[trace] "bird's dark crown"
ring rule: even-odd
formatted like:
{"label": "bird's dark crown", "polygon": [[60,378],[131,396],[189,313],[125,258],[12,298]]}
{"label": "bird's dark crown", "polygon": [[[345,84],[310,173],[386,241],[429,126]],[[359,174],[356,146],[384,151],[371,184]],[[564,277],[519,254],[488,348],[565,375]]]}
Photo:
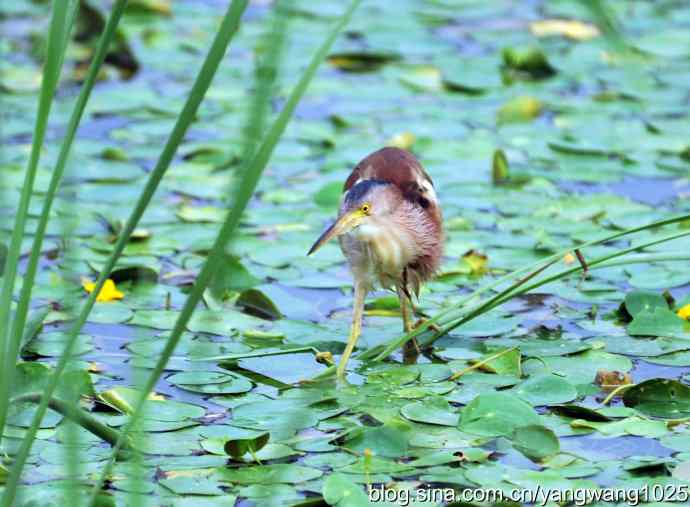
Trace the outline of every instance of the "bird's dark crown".
{"label": "bird's dark crown", "polygon": [[345,203],[348,205],[353,205],[358,203],[375,187],[383,185],[389,185],[391,182],[375,179],[365,179],[354,185],[347,193],[345,199]]}

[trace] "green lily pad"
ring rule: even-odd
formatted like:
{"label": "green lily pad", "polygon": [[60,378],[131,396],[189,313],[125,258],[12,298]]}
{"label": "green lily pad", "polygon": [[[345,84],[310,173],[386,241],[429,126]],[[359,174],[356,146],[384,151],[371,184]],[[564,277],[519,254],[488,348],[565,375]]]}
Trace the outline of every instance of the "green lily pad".
{"label": "green lily pad", "polygon": [[577,389],[569,382],[564,378],[551,374],[537,374],[528,378],[510,390],[525,401],[535,406],[542,405],[548,405],[564,403],[571,401],[578,396]]}
{"label": "green lily pad", "polygon": [[529,404],[509,394],[501,392],[494,392],[479,395],[462,410],[459,429],[466,432],[484,436],[510,436],[517,427],[540,424],[540,417]]}
{"label": "green lily pad", "polygon": [[558,438],[552,430],[540,425],[528,425],[515,428],[511,436],[512,445],[523,454],[527,457],[535,461],[541,461],[560,452],[560,444]]}
{"label": "green lily pad", "polygon": [[[177,421],[194,418],[202,417],[206,411],[202,407],[188,403],[164,399],[149,399],[146,403],[146,417],[162,421]],[[115,387],[98,394],[98,399],[107,405],[124,414],[131,414],[141,393],[136,389],[124,387]]]}
{"label": "green lily pad", "polygon": [[367,495],[360,486],[354,483],[343,474],[333,473],[327,477],[324,483],[322,492],[325,502],[332,506],[343,507],[365,507],[370,505],[369,499]]}
{"label": "green lily pad", "polygon": [[368,449],[378,456],[397,458],[407,454],[409,445],[407,432],[409,429],[403,424],[395,423],[391,423],[374,427],[358,428],[348,435],[344,446],[354,451],[363,452]]}
{"label": "green lily pad", "polygon": [[632,407],[649,416],[665,418],[681,418],[690,416],[690,387],[676,380],[662,379],[649,379],[626,390],[623,396],[623,400],[626,406]]}
{"label": "green lily pad", "polygon": [[669,308],[655,307],[655,308],[641,310],[635,317],[628,327],[628,333],[633,336],[666,336],[670,337],[679,336],[683,336],[690,337],[690,326],[673,312]]}
{"label": "green lily pad", "polygon": [[246,312],[257,317],[272,320],[280,319],[282,315],[280,311],[273,301],[268,296],[258,289],[247,289],[241,293],[236,301],[236,305],[242,308]]}
{"label": "green lily pad", "polygon": [[653,312],[657,308],[668,309],[668,304],[662,295],[654,292],[646,291],[633,291],[626,295],[624,304],[626,309],[631,316],[635,317],[643,311]]}
{"label": "green lily pad", "polygon": [[238,459],[248,453],[254,454],[264,448],[268,442],[270,437],[270,434],[266,432],[261,434],[256,437],[245,439],[228,440],[224,445],[224,449],[227,454],[237,459]]}
{"label": "green lily pad", "polygon": [[410,403],[401,407],[401,414],[408,419],[412,421],[430,424],[434,424],[448,426],[457,426],[459,416],[443,398],[428,398],[423,401]]}
{"label": "green lily pad", "polygon": [[167,378],[169,382],[184,390],[208,394],[236,394],[250,391],[253,385],[248,379],[239,375],[229,372],[207,371],[196,371],[192,372],[182,372],[174,374]]}
{"label": "green lily pad", "polygon": [[189,495],[214,496],[225,495],[224,490],[220,488],[218,481],[204,477],[186,477],[182,476],[168,479],[162,479],[158,483],[177,495]]}
{"label": "green lily pad", "polygon": [[236,484],[264,484],[268,485],[280,483],[291,484],[303,483],[323,476],[323,472],[314,468],[293,464],[268,464],[270,465],[252,466],[246,466],[239,468],[225,468],[217,471],[217,476],[221,481]]}

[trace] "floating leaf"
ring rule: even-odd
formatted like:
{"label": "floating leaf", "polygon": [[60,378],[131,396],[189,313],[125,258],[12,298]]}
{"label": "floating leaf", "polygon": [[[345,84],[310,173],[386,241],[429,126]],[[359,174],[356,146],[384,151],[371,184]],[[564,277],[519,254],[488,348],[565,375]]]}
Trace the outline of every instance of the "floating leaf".
{"label": "floating leaf", "polygon": [[221,223],[225,216],[224,210],[220,208],[207,206],[206,207],[194,206],[188,206],[186,205],[179,208],[176,214],[179,218],[186,222],[201,223]]}
{"label": "floating leaf", "polygon": [[252,275],[237,257],[226,255],[224,260],[211,283],[210,288],[214,295],[222,299],[226,291],[249,289],[260,283],[260,280]]}
{"label": "floating leaf", "polygon": [[279,483],[294,484],[301,483],[321,477],[323,473],[317,469],[294,464],[268,464],[270,465],[250,466],[252,467],[244,466],[240,468],[227,468],[219,469],[217,474],[220,481],[229,482],[235,484],[264,484],[269,485]]}
{"label": "floating leaf", "polygon": [[515,428],[511,436],[511,441],[513,446],[528,458],[534,461],[540,461],[552,456],[560,452],[560,445],[558,437],[552,430],[540,425],[527,425]]}
{"label": "floating leaf", "polygon": [[339,69],[348,72],[367,72],[376,70],[388,63],[399,61],[401,58],[399,54],[387,52],[341,52],[339,53],[333,53],[326,59],[330,64]]}
{"label": "floating leaf", "polygon": [[423,423],[457,427],[459,415],[454,411],[446,400],[442,398],[431,397],[422,401],[410,403],[402,407],[400,411],[403,416],[412,421]]}
{"label": "floating leaf", "polygon": [[666,307],[666,308],[657,307],[651,310],[644,309],[638,313],[628,327],[628,333],[632,336],[666,336],[671,337],[684,335],[686,332],[683,319]]}
{"label": "floating leaf", "polygon": [[657,378],[647,380],[626,390],[623,396],[623,400],[626,406],[632,407],[649,416],[665,418],[677,418],[690,417],[690,387],[675,380]]}
{"label": "floating leaf", "polygon": [[403,73],[400,79],[402,83],[417,92],[436,92],[443,89],[443,83],[441,71],[437,67],[429,65],[415,65],[407,68]]}
{"label": "floating leaf", "polygon": [[128,266],[118,267],[112,271],[110,277],[116,284],[127,281],[138,282],[149,282],[154,283],[158,281],[158,274],[157,270],[147,266],[129,265]]}
{"label": "floating leaf", "polygon": [[[31,362],[19,362],[16,367],[16,371],[14,379],[12,395],[15,396],[28,393],[43,392],[48,384],[51,376],[54,370],[45,363]],[[56,396],[71,399],[75,396],[84,395],[91,396],[95,394],[91,378],[87,371],[83,370],[73,370],[64,374],[63,380],[58,388]]]}
{"label": "floating leaf", "polygon": [[[513,348],[493,351],[489,354],[481,358],[470,360],[470,364],[481,363],[477,368],[484,371],[501,375],[514,375],[518,377],[521,375],[521,354],[519,349]],[[493,359],[487,361],[488,357]]]}
{"label": "floating leaf", "polygon": [[340,182],[330,182],[321,187],[314,195],[314,200],[316,204],[322,207],[332,209],[337,207],[343,193],[343,184]]}
{"label": "floating leaf", "polygon": [[280,311],[274,303],[266,294],[259,290],[251,288],[242,292],[236,301],[236,305],[242,308],[245,312],[258,317],[270,320],[275,320],[279,319],[283,316]]}
{"label": "floating leaf", "polygon": [[509,167],[506,155],[503,150],[499,149],[494,151],[492,162],[492,181],[494,185],[499,185],[507,181],[509,177]]}
{"label": "floating leaf", "polygon": [[352,450],[363,453],[365,449],[369,449],[377,456],[396,458],[407,455],[408,446],[408,439],[407,432],[409,429],[405,424],[391,422],[381,426],[361,428],[356,429],[352,434],[348,436],[344,446]]}
{"label": "floating leaf", "polygon": [[338,473],[332,473],[324,482],[322,492],[324,501],[330,505],[340,507],[365,507],[371,505],[368,497],[360,485],[356,484],[349,479],[346,475]]}
{"label": "floating leaf", "polygon": [[488,256],[485,254],[475,250],[468,250],[462,257],[462,261],[469,269],[469,274],[476,276],[480,276],[486,273],[488,269]]}
{"label": "floating leaf", "polygon": [[571,401],[577,397],[578,393],[576,388],[566,378],[548,373],[546,374],[537,374],[525,380],[510,390],[522,399],[535,406],[544,405],[551,405],[555,403],[565,403]]}
{"label": "floating leaf", "polygon": [[502,392],[493,392],[479,395],[464,408],[461,413],[460,430],[470,433],[485,436],[503,436],[510,437],[516,428],[523,426],[540,424],[540,417],[529,404],[510,394]]}
{"label": "floating leaf", "polygon": [[[202,417],[206,411],[202,407],[188,403],[165,399],[158,395],[152,393],[149,397],[146,406],[147,406],[146,417],[154,420],[174,422],[192,418]],[[128,415],[132,413],[137,399],[140,395],[140,391],[132,388],[122,387],[115,387],[98,394],[98,399],[109,406],[124,414]]]}
{"label": "floating leaf", "polygon": [[611,418],[598,411],[577,405],[571,404],[563,405],[552,406],[551,409],[555,413],[569,417],[576,418],[596,422],[607,422],[611,420]]}
{"label": "floating leaf", "polygon": [[224,445],[224,449],[226,453],[236,459],[240,460],[245,454],[249,453],[253,455],[264,447],[268,442],[270,438],[270,434],[266,432],[252,438],[228,440]]}
{"label": "floating leaf", "polygon": [[497,123],[501,124],[519,122],[527,122],[532,120],[541,114],[543,107],[541,102],[536,98],[528,96],[520,96],[510,100],[502,105],[497,112]]}
{"label": "floating leaf", "polygon": [[643,311],[652,312],[657,308],[668,309],[668,303],[662,295],[655,292],[637,290],[627,294],[624,302],[625,308],[630,315],[630,316],[635,317]]}
{"label": "floating leaf", "polygon": [[208,394],[238,394],[250,391],[253,385],[249,380],[235,373],[218,371],[194,371],[177,373],[167,378],[167,381],[184,390]]}
{"label": "floating leaf", "polygon": [[176,495],[188,495],[215,496],[226,495],[225,491],[219,487],[220,485],[216,480],[206,477],[193,477],[179,476],[177,477],[167,478],[159,480],[159,484],[166,488]]}
{"label": "floating leaf", "polygon": [[549,62],[541,48],[533,47],[527,48],[505,48],[502,52],[502,57],[504,68],[511,72],[511,77],[516,77],[522,79],[544,79],[553,76],[556,72]]}

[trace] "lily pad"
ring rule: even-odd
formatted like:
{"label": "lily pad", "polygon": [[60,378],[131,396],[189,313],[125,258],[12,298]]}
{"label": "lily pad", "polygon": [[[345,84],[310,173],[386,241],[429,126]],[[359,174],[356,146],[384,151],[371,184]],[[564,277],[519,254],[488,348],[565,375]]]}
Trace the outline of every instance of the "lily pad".
{"label": "lily pad", "polygon": [[528,425],[515,428],[511,436],[512,445],[523,454],[527,457],[535,461],[540,461],[556,454],[560,451],[560,446],[558,438],[552,430],[540,425]]}
{"label": "lily pad", "polygon": [[690,416],[690,387],[676,380],[662,379],[649,379],[626,390],[623,396],[623,400],[626,406],[634,407],[639,411],[649,416],[665,418],[681,418]]}
{"label": "lily pad", "polygon": [[480,395],[470,402],[461,412],[461,419],[459,427],[462,431],[488,437],[503,436],[510,437],[515,429],[522,426],[535,425],[540,425],[540,417],[529,404],[509,394],[501,392],[495,392]]}
{"label": "lily pad", "polygon": [[405,405],[401,409],[401,414],[409,420],[417,422],[447,426],[457,426],[459,416],[443,398],[429,398],[423,401],[415,402]]}
{"label": "lily pad", "polygon": [[192,372],[183,372],[172,375],[166,379],[169,382],[184,390],[208,394],[236,394],[250,391],[253,385],[248,379],[239,375],[229,372],[207,371],[196,371]]}
{"label": "lily pad", "polygon": [[294,484],[301,483],[321,477],[324,474],[320,470],[295,464],[271,464],[269,465],[256,466],[237,468],[225,468],[217,471],[217,476],[221,481],[236,484],[263,484],[270,485],[279,483]]}

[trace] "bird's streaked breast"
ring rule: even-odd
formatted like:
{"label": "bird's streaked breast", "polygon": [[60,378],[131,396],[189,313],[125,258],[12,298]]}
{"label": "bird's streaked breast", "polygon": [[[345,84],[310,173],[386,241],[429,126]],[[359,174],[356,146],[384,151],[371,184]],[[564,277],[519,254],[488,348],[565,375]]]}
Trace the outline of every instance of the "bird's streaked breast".
{"label": "bird's streaked breast", "polygon": [[415,249],[411,239],[407,233],[401,230],[393,224],[382,225],[372,221],[359,227],[355,233],[356,239],[361,242],[368,252],[369,271],[373,272],[382,284],[387,285],[390,280],[397,280],[405,267],[415,255]]}

